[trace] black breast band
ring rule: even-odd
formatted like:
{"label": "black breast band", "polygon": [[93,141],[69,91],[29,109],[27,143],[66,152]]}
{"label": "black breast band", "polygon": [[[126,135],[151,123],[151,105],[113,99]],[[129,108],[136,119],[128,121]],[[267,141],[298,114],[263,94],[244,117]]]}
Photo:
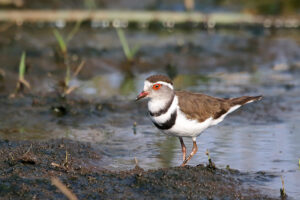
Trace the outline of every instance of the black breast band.
{"label": "black breast band", "polygon": [[165,122],[161,124],[159,124],[153,121],[153,123],[158,129],[165,130],[172,128],[174,126],[177,116],[177,109],[175,109],[175,110],[171,115],[170,119],[169,119]]}

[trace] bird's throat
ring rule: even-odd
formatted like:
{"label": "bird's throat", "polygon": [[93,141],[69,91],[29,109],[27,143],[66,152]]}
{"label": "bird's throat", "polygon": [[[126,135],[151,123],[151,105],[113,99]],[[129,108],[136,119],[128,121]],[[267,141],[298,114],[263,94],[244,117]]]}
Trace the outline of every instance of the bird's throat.
{"label": "bird's throat", "polygon": [[148,109],[151,116],[159,116],[166,113],[170,108],[174,100],[175,94],[171,94],[173,95],[169,98],[163,99],[151,99],[148,103]]}

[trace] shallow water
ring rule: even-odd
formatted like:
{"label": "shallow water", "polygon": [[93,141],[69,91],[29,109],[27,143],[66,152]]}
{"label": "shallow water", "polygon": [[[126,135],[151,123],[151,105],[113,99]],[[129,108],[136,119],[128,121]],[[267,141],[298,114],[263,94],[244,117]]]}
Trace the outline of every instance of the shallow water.
{"label": "shallow water", "polygon": [[[7,139],[29,139],[36,140],[63,137],[92,142],[104,156],[98,163],[99,167],[117,170],[129,169],[135,166],[135,157],[140,166],[146,169],[174,166],[181,164],[181,149],[178,139],[164,135],[155,128],[147,115],[146,101],[134,103],[133,99],[142,88],[144,79],[152,73],[168,73],[174,76],[175,87],[220,97],[234,97],[242,95],[265,95],[262,101],[246,105],[230,115],[220,124],[205,131],[197,139],[199,150],[189,164],[207,163],[206,149],[210,152],[210,156],[217,166],[225,168],[228,164],[232,168],[250,172],[264,171],[279,175],[261,186],[279,192],[282,174],[288,195],[295,198],[299,196],[300,174],[298,163],[300,156],[300,128],[299,124],[300,114],[300,42],[299,31],[268,31],[258,32],[251,30],[231,31],[233,30],[182,32],[167,31],[159,32],[127,32],[129,44],[140,44],[139,58],[128,71],[120,45],[114,30],[82,29],[69,45],[70,50],[75,58],[75,63],[83,56],[87,62],[86,66],[77,78],[73,78],[70,84],[80,86],[65,102],[53,96],[56,82],[63,76],[64,70],[56,62],[52,47],[55,42],[50,29],[40,27],[39,31],[28,29],[15,29],[3,34],[0,51],[0,60],[6,75],[1,83],[0,137]],[[7,100],[7,95],[13,90],[18,60],[17,53],[23,49],[28,49],[28,61],[32,66],[27,76],[33,87],[31,94],[21,98]],[[56,106],[66,105],[68,113],[60,117],[53,112]],[[189,151],[192,147],[192,141],[188,138],[184,138]],[[33,104],[34,99],[39,103]]]}

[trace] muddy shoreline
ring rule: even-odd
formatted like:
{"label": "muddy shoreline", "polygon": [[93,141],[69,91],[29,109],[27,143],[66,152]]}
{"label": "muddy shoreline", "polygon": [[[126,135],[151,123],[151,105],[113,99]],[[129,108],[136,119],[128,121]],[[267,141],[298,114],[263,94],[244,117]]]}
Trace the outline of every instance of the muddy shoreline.
{"label": "muddy shoreline", "polygon": [[80,199],[118,199],[122,198],[139,199],[151,199],[155,198],[174,199],[259,199],[276,199],[276,195],[271,196],[270,191],[264,191],[256,185],[250,184],[255,179],[267,180],[272,176],[262,173],[248,174],[230,169],[215,169],[208,166],[200,165],[193,167],[189,166],[164,168],[146,171],[137,166],[131,170],[117,172],[104,169],[104,166],[98,166],[94,164],[96,160],[101,159],[101,155],[89,143],[79,142],[67,139],[57,139],[40,142],[0,140],[0,195],[1,199],[60,199],[65,197],[55,186],[51,184],[51,177],[57,177]]}

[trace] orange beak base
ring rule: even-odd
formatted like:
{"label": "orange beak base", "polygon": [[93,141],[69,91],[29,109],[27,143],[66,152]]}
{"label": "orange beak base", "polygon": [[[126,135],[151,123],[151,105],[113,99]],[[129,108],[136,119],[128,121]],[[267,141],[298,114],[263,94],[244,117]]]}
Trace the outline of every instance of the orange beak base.
{"label": "orange beak base", "polygon": [[150,93],[143,91],[137,96],[136,100],[137,102],[140,98],[141,99],[145,97]]}

